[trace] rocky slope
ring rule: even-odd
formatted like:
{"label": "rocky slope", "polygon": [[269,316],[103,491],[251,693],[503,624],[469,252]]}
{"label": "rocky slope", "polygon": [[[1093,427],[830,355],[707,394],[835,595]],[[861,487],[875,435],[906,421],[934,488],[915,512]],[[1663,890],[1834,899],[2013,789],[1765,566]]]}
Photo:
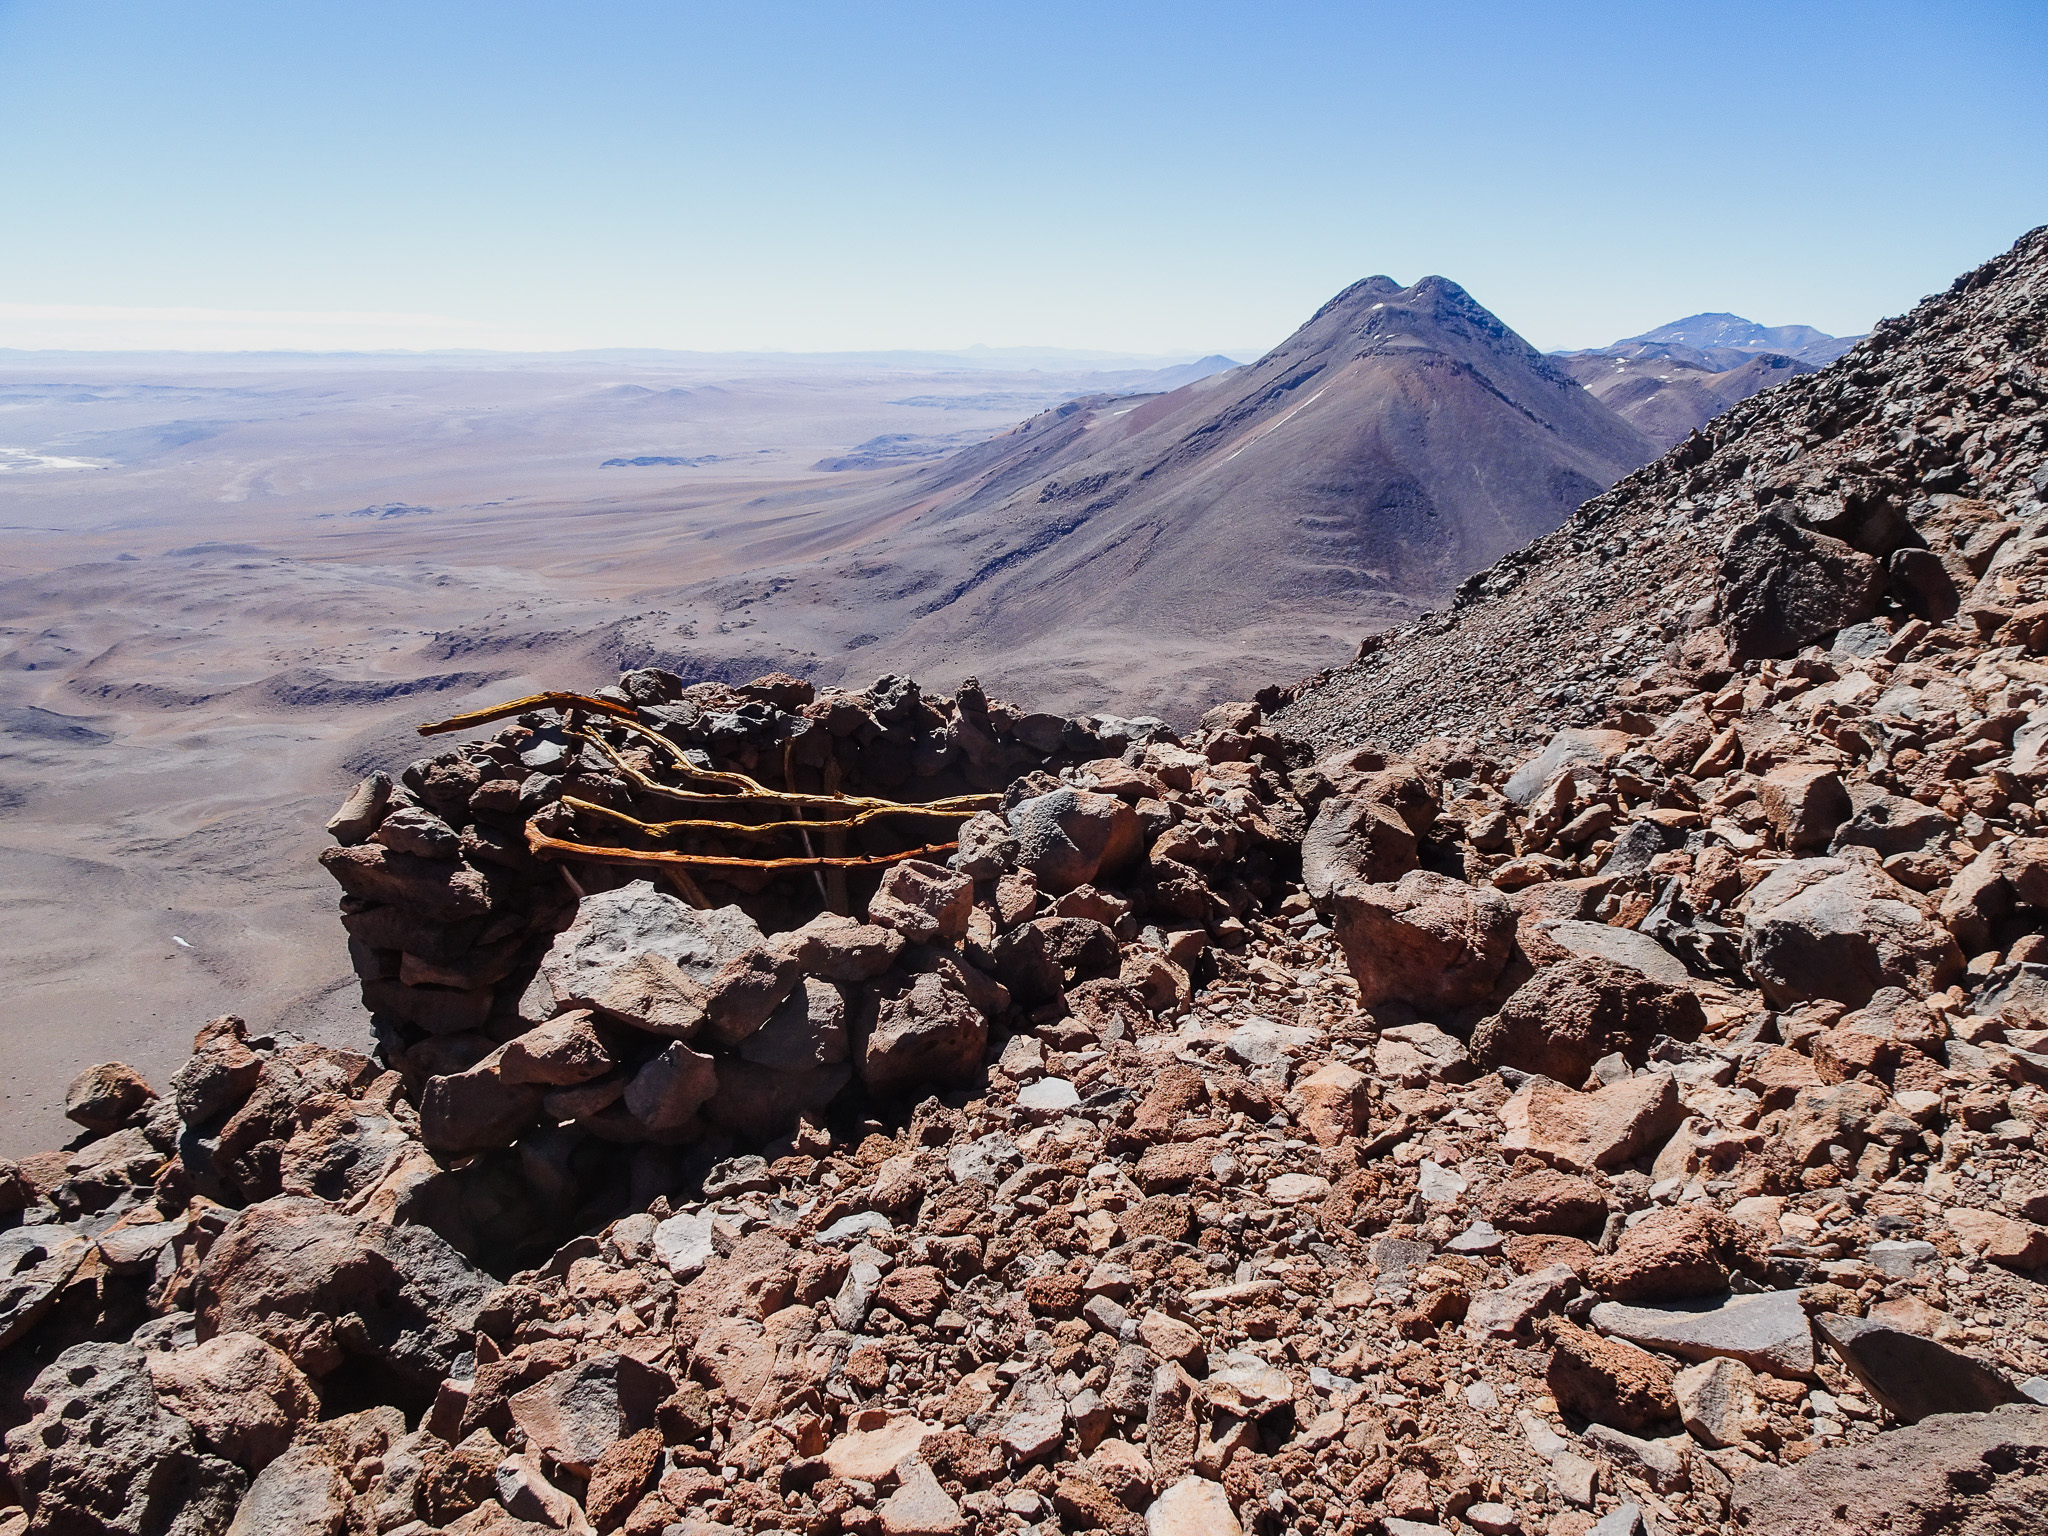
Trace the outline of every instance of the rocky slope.
{"label": "rocky slope", "polygon": [[[2037,537],[2048,231],[2038,232],[1827,371],[1747,406],[1471,587],[1463,604],[1319,689],[1215,708],[1184,737],[1157,722],[1027,715],[974,688],[934,699],[902,681],[811,697],[789,677],[693,691],[642,670],[603,697],[538,705],[351,797],[326,855],[380,1033],[376,1058],[208,1024],[163,1096],[114,1063],[72,1086],[79,1142],[5,1171],[0,1391],[11,1532],[807,1532],[1485,1533],[2030,1532],[2048,1503],[2048,760],[2048,544]],[[947,846],[843,826],[853,866],[762,866],[733,845],[827,835],[813,788],[828,776],[958,825]],[[1528,667],[1581,656],[1563,699],[1513,689]],[[664,862],[644,829],[687,802],[699,823]],[[1632,613],[1672,610],[1641,647]]]}
{"label": "rocky slope", "polygon": [[[2040,411],[2048,386],[2040,353],[2046,237],[2038,231],[1905,316],[1886,322],[1829,368],[1746,402],[1581,509],[1563,526],[1466,581],[1453,603],[1406,630],[1370,641],[1358,662],[1323,680],[1283,716],[1287,729],[1321,743],[1368,741],[1401,749],[1432,734],[1476,732],[1486,741],[1535,741],[1559,723],[1592,724],[1622,701],[1726,670],[1726,650],[1784,656],[1840,626],[1820,623],[1828,602],[1843,604],[1844,624],[1889,614],[1888,623],[1949,621],[1963,604],[1995,633],[2036,553],[2031,519],[2048,509]],[[1750,614],[1725,602],[1759,560],[1746,541],[1761,534],[1784,543],[1788,587],[1812,581],[1811,612],[1783,634],[1755,634]],[[1980,621],[1966,619],[1957,634],[1977,639]]]}

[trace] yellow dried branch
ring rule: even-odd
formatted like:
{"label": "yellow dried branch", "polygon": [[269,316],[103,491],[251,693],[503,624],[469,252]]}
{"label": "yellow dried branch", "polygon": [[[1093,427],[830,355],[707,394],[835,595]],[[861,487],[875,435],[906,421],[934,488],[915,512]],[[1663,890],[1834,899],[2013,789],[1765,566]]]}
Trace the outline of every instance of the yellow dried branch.
{"label": "yellow dried branch", "polygon": [[[710,832],[762,837],[793,831],[806,834],[811,830],[852,828],[880,818],[895,816],[929,816],[963,818],[976,813],[971,810],[910,804],[874,806],[847,817],[824,821],[784,820],[751,824],[704,819],[692,819],[653,823],[645,822],[620,811],[570,796],[564,796],[561,803],[578,812],[586,811],[628,827],[650,838],[678,837],[693,832]],[[728,804],[737,797],[725,797]]]}
{"label": "yellow dried branch", "polygon": [[[745,774],[702,768],[689,761],[677,745],[639,721],[632,706],[572,692],[546,692],[415,728],[421,736],[431,736],[486,724],[534,709],[581,710],[605,715],[613,724],[642,737],[661,749],[679,773],[696,781],[731,786],[732,795],[697,794],[661,784],[622,761],[616,749],[595,734],[569,728],[564,733],[594,746],[634,785],[645,792],[688,804],[710,804],[741,798],[771,800],[790,805],[869,808],[894,807],[911,803],[838,795],[813,795],[773,790]],[[947,798],[914,808],[941,811],[989,809],[999,802],[999,795],[974,795]]]}
{"label": "yellow dried branch", "polygon": [[799,857],[761,860],[730,857],[642,851],[584,844],[551,837],[528,824],[527,843],[534,855],[604,864],[653,867],[672,866],[769,870],[878,867],[906,860],[945,854],[957,849],[957,842],[940,843],[892,854],[839,857]]}
{"label": "yellow dried branch", "polygon": [[530,696],[437,722],[419,725],[416,729],[420,736],[433,736],[489,723],[531,710],[550,708],[561,710],[579,709],[612,717],[626,723],[636,723],[632,706],[574,693],[551,691]]}
{"label": "yellow dried branch", "polygon": [[[656,781],[630,765],[603,739],[571,730],[572,734],[596,747],[638,791],[677,803],[692,805],[731,804],[745,799],[793,806],[840,810],[851,808],[858,810],[906,807],[914,810],[969,814],[999,805],[1002,797],[996,794],[957,796],[923,803],[890,801],[881,798],[771,790],[739,775],[724,776],[742,780],[751,787],[735,795],[711,795],[675,789]],[[707,771],[690,767],[690,771],[703,776]]]}

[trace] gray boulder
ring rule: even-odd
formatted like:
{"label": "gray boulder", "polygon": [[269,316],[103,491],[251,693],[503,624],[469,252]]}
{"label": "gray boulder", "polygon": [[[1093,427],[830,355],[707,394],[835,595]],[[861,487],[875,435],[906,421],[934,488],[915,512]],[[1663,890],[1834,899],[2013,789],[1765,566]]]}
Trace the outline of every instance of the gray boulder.
{"label": "gray boulder", "polygon": [[507,1051],[502,1047],[463,1072],[430,1077],[422,1090],[419,1109],[422,1141],[433,1150],[457,1154],[510,1145],[540,1112],[545,1089],[537,1084],[509,1081],[502,1070]]}
{"label": "gray boulder", "polygon": [[1657,821],[1646,818],[1629,822],[1617,835],[1599,868],[1600,875],[1607,877],[1633,877],[1646,873],[1652,860],[1662,853],[1684,846],[1684,833]]}
{"label": "gray boulder", "polygon": [[1766,513],[1731,531],[1722,551],[1716,616],[1734,662],[1786,655],[1813,640],[1873,616],[1887,584],[1882,564],[1839,540],[1804,528],[1775,513]]}
{"label": "gray boulder", "polygon": [[429,1227],[393,1226],[348,1215],[316,1199],[282,1195],[241,1211],[213,1244],[195,1277],[193,1306],[201,1339],[232,1331],[250,1332],[282,1351],[314,1380],[329,1374],[351,1356],[367,1359],[423,1391],[436,1389],[468,1345],[478,1310],[494,1283]]}
{"label": "gray boulder", "polygon": [[376,828],[384,815],[393,786],[390,776],[382,770],[377,770],[360,782],[326,824],[325,829],[339,844],[352,845],[365,841]]}
{"label": "gray boulder", "polygon": [[1707,1025],[1704,1009],[1692,990],[1651,979],[1637,971],[1602,959],[1576,957],[1542,968],[1510,996],[1498,1012],[1476,1026],[1468,1046],[1473,1060],[1484,1068],[1508,1066],[1575,1086],[1584,1081],[1598,1059],[1618,1051],[1638,1066],[1646,1062],[1650,1041],[1659,1036],[1695,1041]]}
{"label": "gray boulder", "polygon": [[454,859],[460,850],[460,836],[445,820],[423,806],[402,806],[387,814],[372,836],[373,841],[396,852],[431,859]]}
{"label": "gray boulder", "polygon": [[760,1028],[740,1045],[739,1054],[744,1060],[785,1073],[846,1062],[850,1055],[845,1002],[837,986],[808,977]]}
{"label": "gray boulder", "polygon": [[1635,739],[1623,732],[1614,730],[1567,728],[1556,733],[1537,756],[1522,764],[1511,775],[1503,788],[1507,798],[1518,806],[1525,806],[1564,768],[1578,766],[1598,771],[1635,745]]}
{"label": "gray boulder", "polygon": [[1603,1301],[1592,1309],[1591,1321],[1601,1332],[1687,1360],[1700,1361],[1725,1357],[1752,1368],[1790,1379],[1811,1377],[1816,1360],[1811,1327],[1797,1291],[1779,1291],[1753,1295],[1715,1296],[1698,1302],[1646,1306]]}
{"label": "gray boulder", "polygon": [[1094,881],[1099,874],[1113,873],[1131,862],[1142,849],[1142,834],[1136,814],[1128,804],[1114,796],[1065,788],[1018,802],[1009,812],[1009,824],[1018,844],[1018,865],[1032,872],[1042,890],[1058,895]]}
{"label": "gray boulder", "polygon": [[1927,548],[1910,547],[1893,551],[1887,563],[1892,594],[1908,611],[1934,624],[1944,623],[1955,616],[1961,605],[1961,593],[1939,557]]}
{"label": "gray boulder", "polygon": [[94,1246],[86,1233],[66,1225],[34,1223],[0,1232],[0,1350],[26,1335],[54,1306],[60,1294]]}
{"label": "gray boulder", "polygon": [[955,869],[972,880],[993,879],[1015,865],[1019,848],[1006,820],[995,812],[981,811],[968,818],[961,826],[957,835],[957,848],[951,862]]}
{"label": "gray boulder", "polygon": [[1303,886],[1312,899],[1323,904],[1337,885],[1348,880],[1383,882],[1396,880],[1418,865],[1418,838],[1394,808],[1375,796],[1337,796],[1322,802],[1302,842]]}
{"label": "gray boulder", "polygon": [[29,1417],[4,1437],[10,1468],[28,1514],[31,1536],[210,1536],[227,1528],[246,1485],[246,1475],[233,1464],[199,1450],[191,1425],[161,1404],[142,1352],[126,1343],[85,1343],[68,1348],[38,1374],[23,1402]]}
{"label": "gray boulder", "polygon": [[619,968],[635,956],[650,954],[671,962],[692,982],[707,987],[726,963],[763,942],[760,929],[740,908],[730,906],[702,912],[644,880],[583,898],[572,924],[555,937],[540,970],[560,1004],[586,1003],[608,983]]}
{"label": "gray boulder", "polygon": [[1744,969],[1775,1007],[1826,998],[1860,1009],[1880,987],[1895,986],[1921,998],[1947,986],[1963,973],[1963,956],[1950,932],[1926,917],[1907,889],[1871,865],[1846,859],[1814,858],[1787,862],[1771,873],[1742,899],[1747,921],[1741,947]]}
{"label": "gray boulder", "polygon": [[676,1040],[643,1064],[627,1084],[623,1097],[625,1108],[648,1130],[664,1137],[690,1128],[698,1112],[719,1088],[719,1072],[713,1060]]}
{"label": "gray boulder", "polygon": [[1834,855],[1849,847],[1867,847],[1884,859],[1897,854],[1943,848],[1957,833],[1956,824],[1938,809],[1904,797],[1893,795],[1865,782],[1849,786],[1852,815],[1835,830],[1828,850]]}
{"label": "gray boulder", "polygon": [[1898,1420],[1910,1424],[1937,1414],[1982,1412],[2006,1404],[2027,1401],[2020,1389],[1996,1369],[1933,1340],[1878,1320],[1829,1314],[1816,1318],[1817,1330],[1874,1399]]}
{"label": "gray boulder", "polygon": [[1634,970],[1658,982],[1683,988],[1691,978],[1682,961],[1649,934],[1588,920],[1568,919],[1540,923],[1541,932],[1559,947],[1577,956],[1602,960]]}

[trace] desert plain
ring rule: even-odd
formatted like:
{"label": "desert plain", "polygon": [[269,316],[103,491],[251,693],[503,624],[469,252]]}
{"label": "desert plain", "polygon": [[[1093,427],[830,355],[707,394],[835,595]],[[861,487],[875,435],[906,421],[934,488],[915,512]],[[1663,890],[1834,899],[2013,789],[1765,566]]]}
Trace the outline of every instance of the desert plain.
{"label": "desert plain", "polygon": [[[361,1045],[368,1028],[334,924],[332,884],[316,866],[322,820],[361,772],[412,756],[413,725],[542,688],[596,687],[627,665],[662,664],[735,680],[800,662],[824,680],[865,676],[856,652],[822,655],[787,617],[763,627],[753,610],[763,564],[833,557],[912,515],[881,493],[907,470],[1076,397],[1177,387],[1200,368],[946,366],[947,360],[199,356],[0,353],[0,899],[7,917],[10,1006],[0,1022],[0,1157],[67,1141],[61,1087],[86,1064],[119,1057],[159,1081],[183,1059],[197,1024],[224,1010],[314,1039]],[[951,688],[975,661],[964,655],[936,684]]]}

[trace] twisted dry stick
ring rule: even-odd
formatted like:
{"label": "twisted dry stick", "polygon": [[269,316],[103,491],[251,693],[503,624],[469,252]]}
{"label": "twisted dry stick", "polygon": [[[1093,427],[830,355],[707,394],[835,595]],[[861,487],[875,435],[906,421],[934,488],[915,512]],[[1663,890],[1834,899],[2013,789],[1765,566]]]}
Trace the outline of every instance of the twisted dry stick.
{"label": "twisted dry stick", "polygon": [[[418,735],[431,736],[483,725],[533,710],[550,709],[565,716],[563,734],[594,747],[638,793],[686,806],[787,806],[797,819],[753,823],[701,818],[648,822],[611,808],[566,795],[560,802],[575,816],[591,814],[653,841],[680,839],[695,833],[716,833],[760,840],[795,831],[806,849],[802,857],[755,859],[590,844],[554,837],[528,820],[525,830],[528,847],[536,856],[614,865],[659,867],[671,873],[695,904],[705,904],[684,872],[689,867],[774,871],[877,867],[954,851],[957,840],[889,854],[822,857],[811,850],[810,829],[839,831],[890,817],[964,818],[999,804],[1000,796],[989,794],[951,797],[923,804],[869,797],[773,790],[744,774],[702,768],[689,761],[675,743],[640,722],[631,706],[577,693],[549,691],[417,727]],[[602,715],[607,723],[645,738],[663,752],[671,768],[686,779],[718,789],[683,790],[660,782],[630,763],[598,731],[579,728],[578,713]],[[804,818],[806,809],[831,813],[814,822]],[[785,779],[790,775],[790,755],[785,750]]]}

